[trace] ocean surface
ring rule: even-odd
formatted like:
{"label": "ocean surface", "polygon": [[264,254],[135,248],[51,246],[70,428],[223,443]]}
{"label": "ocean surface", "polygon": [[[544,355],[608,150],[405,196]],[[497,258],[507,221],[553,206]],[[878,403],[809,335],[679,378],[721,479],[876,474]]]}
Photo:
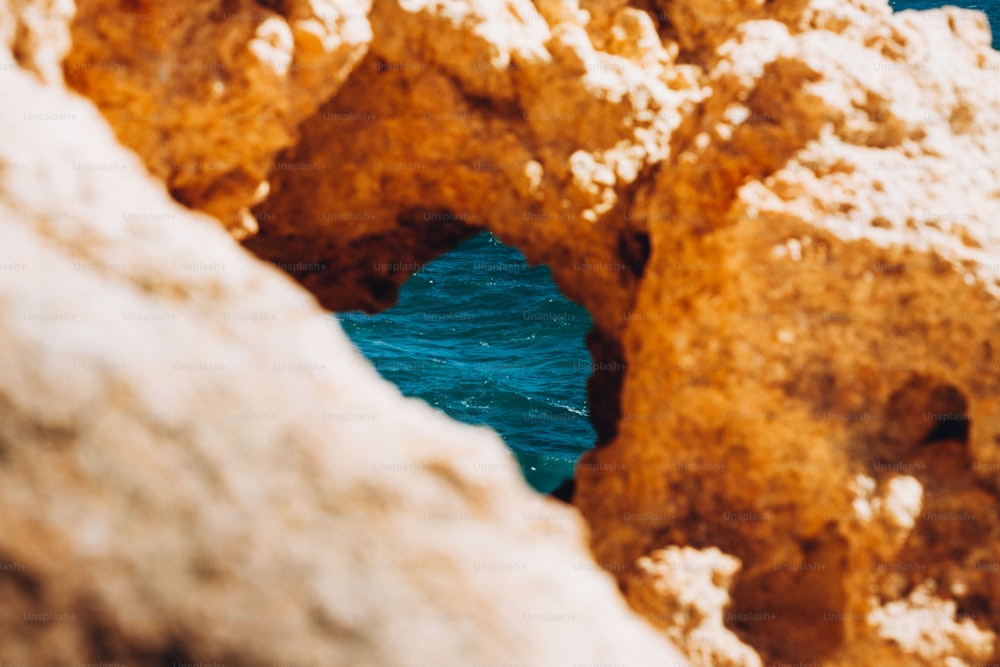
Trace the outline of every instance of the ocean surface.
{"label": "ocean surface", "polygon": [[565,299],[554,285],[547,266],[528,267],[521,252],[502,244],[492,234],[482,233],[423,267],[402,286],[397,305],[379,314],[341,313],[337,316],[348,335],[386,378],[396,383],[406,395],[419,397],[460,421],[489,425],[500,433],[518,460],[530,485],[545,493],[573,474],[574,461],[596,438],[588,418],[585,385],[591,362],[583,340],[592,323],[585,309]]}
{"label": "ocean surface", "polygon": [[[591,362],[583,340],[592,323],[585,309],[565,299],[552,282],[547,266],[529,267],[520,252],[499,242],[490,233],[482,233],[420,269],[402,288],[398,305],[380,314],[342,313],[337,315],[348,335],[383,375],[407,395],[419,397],[460,421],[488,425],[498,431],[519,461],[529,484],[546,493],[572,474],[575,461],[583,451],[593,445],[595,435],[589,422],[585,386]],[[996,48],[1000,29],[1000,0],[987,2],[949,3],[928,1],[892,2],[893,9],[923,9],[951,4],[983,10],[989,14]]]}

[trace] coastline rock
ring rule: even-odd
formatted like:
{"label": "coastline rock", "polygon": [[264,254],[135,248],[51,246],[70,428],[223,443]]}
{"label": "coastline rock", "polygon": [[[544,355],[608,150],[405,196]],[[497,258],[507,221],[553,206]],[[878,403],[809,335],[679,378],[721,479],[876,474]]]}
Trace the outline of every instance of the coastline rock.
{"label": "coastline rock", "polygon": [[422,264],[488,224],[502,241],[522,248],[531,262],[548,262],[572,296],[587,305],[596,320],[620,329],[620,313],[610,307],[631,298],[648,252],[639,222],[629,227],[620,224],[623,203],[647,167],[665,158],[667,141],[680,120],[676,108],[699,93],[694,89],[675,90],[641,70],[641,61],[595,51],[575,11],[551,28],[530,3],[522,0],[499,10],[491,3],[454,3],[448,13],[438,13],[431,2],[377,2],[370,17],[374,36],[368,54],[334,98],[302,125],[302,141],[281,159],[315,168],[271,173],[272,194],[256,211],[261,230],[245,242],[254,252],[280,264],[314,267],[292,273],[330,309],[383,309],[395,302],[396,288]]}
{"label": "coastline rock", "polygon": [[[576,664],[625,661],[637,665],[686,664],[680,654],[626,607],[611,578],[588,556],[584,525],[575,509],[534,495],[494,432],[456,423],[417,401],[403,398],[355,351],[334,320],[285,275],[246,253],[210,217],[186,211],[149,177],[136,156],[118,145],[93,105],[54,86],[44,87],[20,71],[4,73],[5,104],[0,110],[0,370],[0,658],[4,664],[125,664],[358,665]],[[61,120],[36,120],[41,110],[59,110]]]}
{"label": "coastline rock", "polygon": [[[547,262],[560,289],[587,307],[596,324],[587,341],[599,369],[588,382],[599,446],[579,464],[572,500],[588,521],[595,560],[614,574],[629,600],[698,664],[800,662],[846,665],[980,663],[999,659],[1000,594],[995,575],[1000,559],[1000,366],[994,341],[1000,339],[1000,64],[982,14],[953,8],[892,14],[886,2],[803,0],[674,3],[612,0],[467,1],[374,0],[363,21],[322,23],[322,48],[308,50],[300,23],[321,19],[316,3],[216,4],[171,23],[165,10],[126,20],[149,38],[149,58],[135,59],[131,33],[108,22],[105,3],[79,2],[65,71],[68,83],[95,101],[118,135],[181,202],[216,215],[250,250],[288,272],[331,310],[383,310],[418,266],[486,228],[536,262]],[[194,45],[202,63],[221,62],[236,81],[217,94],[213,72],[181,67],[159,79],[161,58]],[[28,430],[46,441],[70,438],[85,410],[68,402],[62,423]],[[712,579],[675,577],[667,570],[696,556],[713,562]],[[322,391],[285,383],[261,389],[264,403]],[[16,61],[52,82],[51,53]],[[274,107],[282,113],[251,126],[233,114]],[[167,93],[181,96],[176,115],[158,119],[154,110]],[[30,44],[24,29],[0,20],[6,43]],[[393,492],[414,493],[433,484],[422,476]],[[204,408],[191,399],[175,413],[194,419]],[[302,59],[325,74],[311,79],[293,66]],[[508,475],[499,490],[530,498]],[[387,484],[359,482],[372,502]],[[219,159],[220,169],[176,169]],[[230,10],[252,13],[249,21],[226,21]],[[122,73],[101,66],[130,57]],[[200,625],[186,642],[208,642]],[[325,442],[315,432],[291,442]],[[385,419],[402,434],[413,424]],[[510,558],[528,548],[509,542]]]}
{"label": "coastline rock", "polygon": [[[1000,383],[994,347],[1000,332],[1000,232],[1000,171],[988,168],[1000,150],[996,58],[979,16],[952,9],[872,21],[864,31],[791,33],[777,22],[749,22],[719,48],[711,95],[675,144],[676,168],[662,171],[636,198],[639,215],[671,223],[650,225],[651,256],[622,345],[628,367],[622,390],[623,417],[615,443],[586,455],[577,479],[575,501],[591,524],[598,561],[625,564],[670,545],[715,546],[743,563],[732,590],[733,616],[762,620],[728,625],[767,660],[818,661],[827,664],[943,663],[948,657],[981,663],[995,658],[998,599],[974,563],[997,561],[997,457],[1000,452]],[[944,637],[951,622],[974,629],[917,649],[888,630],[880,617],[932,581],[934,603],[959,615],[936,617]]]}
{"label": "coastline rock", "polygon": [[[733,609],[728,627],[764,659],[856,664],[863,651],[933,664],[951,655],[986,660],[1000,622],[982,577],[970,572],[972,552],[997,560],[995,537],[983,551],[976,535],[995,535],[994,505],[1000,396],[990,343],[997,335],[997,171],[989,168],[1000,147],[996,91],[998,64],[981,14],[953,9],[892,15],[884,3],[859,3],[842,10],[820,3],[781,3],[769,14],[755,4],[714,15],[706,4],[674,18],[658,44],[639,38],[630,53],[613,28],[592,28],[571,3],[538,5],[551,30],[517,50],[506,33],[512,20],[463,4],[464,14],[435,19],[413,4],[382,2],[372,12],[373,38],[366,65],[358,68],[320,116],[308,120],[289,158],[315,164],[328,154],[350,158],[316,173],[273,174],[273,194],[257,209],[262,231],[245,243],[262,256],[284,264],[303,257],[315,268],[292,273],[331,308],[381,308],[393,303],[396,286],[425,261],[481,226],[551,267],[557,284],[590,309],[596,324],[589,341],[597,363],[625,370],[593,374],[590,397],[601,445],[579,467],[573,500],[591,524],[596,558],[626,582],[642,558],[669,546],[717,547],[743,564],[732,585]],[[942,654],[907,648],[876,619],[925,580],[940,576],[958,583],[934,594],[978,618],[978,635],[936,643]],[[965,484],[930,497],[938,481],[925,457],[951,451]],[[585,5],[598,26],[628,22],[625,4]],[[532,130],[537,98],[563,117],[548,135]],[[923,517],[953,516],[939,507],[956,507],[978,516],[975,531]],[[928,567],[900,581],[891,567],[908,553]],[[485,34],[494,40],[492,68],[475,59]],[[350,136],[328,119],[367,115]],[[621,112],[650,129],[622,131]],[[611,31],[601,44],[624,56],[599,51],[591,36]],[[633,35],[649,34],[650,20],[633,20]],[[612,168],[612,155],[635,156],[625,169]],[[437,54],[446,47],[467,55],[443,62]],[[534,27],[529,6],[510,11]]]}
{"label": "coastline rock", "polygon": [[760,658],[753,649],[740,641],[724,624],[724,610],[730,603],[728,592],[733,576],[739,570],[739,560],[712,548],[699,551],[688,547],[669,547],[640,558],[636,564],[636,570],[626,581],[626,591],[633,608],[656,625],[689,656],[694,664],[721,667],[763,667]]}
{"label": "coastline rock", "polygon": [[103,1],[77,1],[77,11],[71,25],[72,48],[64,64],[67,85],[94,101],[115,130],[119,141],[139,154],[152,174],[164,182],[177,201],[217,216],[236,237],[256,232],[256,223],[248,209],[268,195],[267,173],[272,169],[275,154],[298,141],[297,125],[336,91],[365,52],[371,37],[367,14],[371,0],[293,0],[288,2],[218,1],[185,6],[165,1],[132,6]]}

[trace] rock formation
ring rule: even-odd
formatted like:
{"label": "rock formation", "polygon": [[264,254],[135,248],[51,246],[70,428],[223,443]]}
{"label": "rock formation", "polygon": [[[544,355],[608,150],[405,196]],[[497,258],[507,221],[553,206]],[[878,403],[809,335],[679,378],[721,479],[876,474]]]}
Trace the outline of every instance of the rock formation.
{"label": "rock formation", "polygon": [[140,154],[151,173],[165,183],[176,200],[216,215],[238,237],[257,230],[247,207],[262,200],[268,193],[267,175],[277,152],[297,142],[297,125],[315,112],[319,103],[334,94],[365,50],[372,34],[366,17],[369,3],[350,0],[293,0],[289,2],[206,2],[189,6],[171,2],[78,2],[71,30],[73,47],[64,64],[67,85],[83,92],[96,91],[91,96],[115,129],[120,142]]}
{"label": "rock formation", "polygon": [[623,660],[635,665],[683,664],[683,657],[626,607],[612,580],[587,554],[585,528],[575,510],[532,493],[494,432],[452,422],[420,402],[403,398],[355,352],[333,319],[284,274],[250,256],[208,217],[185,210],[148,176],[137,156],[116,145],[110,130],[90,103],[11,68],[3,74],[7,102],[0,111],[0,508],[0,660],[5,665],[118,664],[357,665],[582,664]]}
{"label": "rock formation", "polygon": [[[207,3],[181,15],[167,3],[78,2],[74,16],[47,3],[7,1],[16,12],[0,28],[18,65],[56,88],[61,54],[67,84],[93,101],[117,136],[179,202],[212,214],[253,253],[287,271],[328,309],[383,309],[414,269],[484,227],[551,269],[560,289],[589,308],[596,326],[587,339],[598,367],[588,384],[599,446],[579,464],[572,501],[589,525],[591,550],[631,603],[698,665],[791,662],[853,665],[982,663],[1000,658],[1000,519],[995,511],[1000,488],[1000,232],[1000,64],[982,14],[952,8],[892,14],[884,1],[518,0],[407,0]],[[186,655],[273,659],[264,631],[245,644],[230,633],[257,628],[247,609],[298,600],[282,628],[311,647],[332,636],[355,664],[412,656],[390,638],[403,621],[370,594],[390,590],[400,607],[458,622],[488,606],[491,631],[461,650],[453,621],[423,657],[430,664],[459,664],[466,654],[544,664],[571,658],[556,635],[551,646],[513,621],[518,596],[559,570],[557,605],[585,605],[576,585],[602,590],[581,625],[580,661],[661,662],[671,649],[616,612],[606,581],[552,565],[572,555],[578,530],[568,511],[545,506],[555,519],[512,523],[502,512],[531,500],[489,436],[452,426],[418,429],[422,408],[407,407],[355,359],[307,299],[215,237],[179,209],[165,207],[184,222],[135,220],[113,248],[81,241],[103,227],[96,210],[125,205],[108,193],[72,224],[25,224],[8,233],[29,248],[51,238],[98,263],[141,257],[134,268],[51,280],[52,299],[74,292],[165,301],[146,310],[174,313],[176,348],[153,343],[119,323],[84,363],[132,364],[131,345],[159,359],[210,349],[237,368],[248,359],[276,358],[296,369],[330,355],[366,381],[362,395],[344,393],[348,380],[303,373],[258,387],[252,369],[214,380],[180,378],[142,400],[148,368],[79,370],[79,395],[50,403],[67,389],[40,359],[47,345],[81,345],[87,328],[47,336],[22,323],[6,328],[29,362],[9,362],[5,394],[10,442],[45,442],[17,498],[38,503],[37,486],[73,482],[74,495],[56,498],[84,516],[87,502],[125,505],[133,487],[162,527],[149,544],[177,549],[181,537],[226,526],[226,538],[203,538],[212,558],[232,558],[233,545],[281,536],[306,572],[331,557],[330,579],[296,572],[285,598],[241,584],[260,574],[248,563],[217,576],[177,569],[175,581],[205,592],[171,625],[130,625],[120,614],[133,603],[167,609],[172,587],[146,589],[142,549],[100,540],[101,526],[77,533],[19,525],[29,545],[58,536],[61,547],[137,573],[96,584],[77,574],[68,601],[115,601],[96,632],[108,656],[141,656],[139,646],[175,646]],[[266,502],[225,462],[243,439],[252,472],[289,446],[293,469],[268,491],[284,507],[274,524],[228,522],[153,482],[77,487],[86,472],[66,450],[195,467],[201,475],[194,498],[229,500],[241,512]],[[517,586],[474,572],[462,588],[473,602],[438,598],[446,573],[480,553],[504,553],[498,563],[535,562]],[[56,595],[60,573],[40,552],[16,551],[32,574],[14,578],[22,595]],[[94,199],[84,174],[73,174],[80,187],[58,200],[6,203],[8,210],[65,212]],[[420,468],[398,478],[318,462],[366,455]],[[266,429],[203,423],[205,415],[282,406]],[[150,258],[172,254],[175,262],[232,262],[241,277],[190,275]],[[374,424],[318,425],[305,411],[328,402],[342,412],[380,415]],[[367,506],[384,521],[372,535],[345,525],[349,540],[335,540],[347,506]],[[281,324],[188,320],[255,311],[265,302]],[[433,563],[426,572],[358,565],[371,550],[389,563],[394,548],[404,563]],[[413,528],[414,508],[466,517],[456,525]],[[128,446],[89,439],[109,423],[140,434]],[[469,472],[470,455],[505,467],[495,476]],[[199,620],[206,609],[238,616],[212,629]],[[322,597],[339,586],[358,593],[354,605]],[[17,273],[11,298],[42,282]],[[356,455],[347,443],[373,437],[371,450]],[[523,632],[528,648],[511,654],[512,638]]]}
{"label": "rock formation", "polygon": [[[674,160],[637,196],[636,215],[658,222],[650,225],[651,257],[622,344],[628,369],[621,394],[622,415],[617,441],[590,456],[577,481],[577,503],[591,523],[599,561],[628,563],[667,545],[716,546],[744,564],[733,586],[734,629],[767,659],[883,665],[919,657],[931,664],[958,657],[971,663],[993,659],[999,600],[982,568],[997,562],[996,487],[1000,438],[1000,377],[994,345],[1000,334],[1000,227],[997,61],[980,17],[954,9],[919,16],[897,15],[836,34],[828,30],[798,32],[773,22],[746,22],[718,50],[720,59],[709,78],[713,93],[673,142]],[[909,601],[925,585],[960,614],[935,613],[935,625],[947,639],[926,650],[893,630],[883,614],[892,607],[917,624],[927,610]]]}

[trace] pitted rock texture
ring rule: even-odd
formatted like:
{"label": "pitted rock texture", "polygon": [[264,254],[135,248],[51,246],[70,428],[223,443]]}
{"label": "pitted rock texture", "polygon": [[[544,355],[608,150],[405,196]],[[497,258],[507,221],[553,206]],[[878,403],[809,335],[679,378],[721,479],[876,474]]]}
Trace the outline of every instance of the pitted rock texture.
{"label": "pitted rock texture", "polygon": [[[339,94],[303,125],[303,141],[281,158],[301,169],[271,173],[273,195],[257,209],[262,231],[246,241],[252,250],[279,263],[308,265],[296,274],[328,307],[382,309],[394,303],[397,286],[421,263],[488,224],[503,241],[524,248],[531,261],[551,264],[573,296],[586,303],[597,320],[617,326],[621,315],[609,306],[629,300],[649,254],[641,224],[620,225],[622,206],[644,169],[666,157],[667,141],[680,119],[676,109],[698,91],[678,90],[644,72],[639,61],[596,51],[580,24],[567,20],[550,27],[529,2],[514,2],[501,12],[492,2],[454,3],[449,13],[437,13],[434,3],[375,2],[371,17],[375,37],[365,60],[356,68]],[[569,235],[576,240],[572,245],[559,241]],[[613,299],[591,297],[611,291]]]}
{"label": "pitted rock texture", "polygon": [[[161,48],[114,80],[99,65],[127,49],[121,36],[104,39],[101,3],[81,3],[66,71],[70,84],[93,98],[122,138],[181,201],[221,216],[252,251],[289,272],[328,308],[380,310],[394,303],[398,286],[422,264],[484,227],[522,250],[531,262],[548,262],[561,289],[590,309],[596,325],[587,339],[599,369],[590,378],[590,401],[600,446],[580,462],[572,500],[590,524],[592,550],[636,607],[685,649],[694,663],[817,662],[834,665],[975,664],[999,659],[1000,604],[997,499],[1000,468],[1000,226],[1000,63],[982,14],[954,9],[893,13],[879,0],[744,0],[680,3],[651,0],[515,0],[501,4],[479,0],[374,0],[365,20],[371,34],[345,37],[346,23],[330,30],[335,76],[296,92],[295,113],[268,130],[208,119],[223,104],[190,94],[198,126],[113,119],[119,93],[142,109],[158,98],[145,90],[213,90],[210,74],[178,68],[167,89],[153,81],[167,48],[193,41],[207,54],[228,53],[237,76],[260,69],[250,28],[192,20],[203,40],[163,25]],[[694,605],[684,582],[663,569],[711,550],[716,592]],[[232,174],[171,175],[163,166],[219,154],[231,162]],[[234,89],[282,101],[287,91],[268,74],[260,86]],[[244,132],[254,147],[244,150],[229,144]],[[253,221],[231,214],[255,203]]]}
{"label": "pitted rock texture", "polygon": [[694,663],[724,667],[762,667],[759,655],[724,626],[725,612],[730,603],[728,592],[733,576],[739,569],[739,560],[714,548],[699,550],[688,547],[668,547],[637,560],[635,572],[625,580],[625,589],[635,609],[660,628],[688,654]]}
{"label": "pitted rock texture", "polygon": [[[335,321],[286,275],[249,255],[208,216],[193,214],[171,200],[162,185],[150,180],[136,155],[120,147],[93,105],[57,87],[44,87],[19,70],[3,80],[7,102],[0,109],[0,380],[0,663],[15,665],[121,664],[342,665],[346,666],[511,664],[564,665],[623,662],[636,665],[686,664],[678,651],[626,607],[611,578],[587,553],[585,528],[576,510],[532,493],[494,432],[453,422],[420,402],[402,398],[352,347]],[[38,117],[57,109],[61,119]]]}
{"label": "pitted rock texture", "polygon": [[116,131],[119,141],[139,154],[152,174],[166,183],[173,196],[184,204],[216,215],[237,237],[256,231],[256,224],[248,209],[268,195],[268,175],[276,152],[297,142],[297,125],[335,92],[353,66],[363,56],[371,36],[367,16],[369,2],[349,0],[299,0],[271,2],[248,0],[201,2],[191,5],[159,0],[151,2],[80,2],[71,26],[72,48],[64,64],[66,83],[93,100]]}
{"label": "pitted rock texture", "polygon": [[[576,482],[576,501],[592,524],[599,561],[626,564],[668,545],[714,546],[742,560],[733,588],[733,629],[767,659],[848,664],[960,658],[972,663],[993,660],[1000,602],[978,568],[997,559],[996,483],[1000,450],[1000,378],[994,346],[1000,332],[1000,180],[994,157],[1000,149],[996,55],[978,17],[953,9],[922,14],[919,25],[905,14],[854,32],[809,31],[793,34],[776,22],[749,22],[719,48],[711,95],[672,145],[676,167],[661,170],[636,198],[637,216],[650,219],[651,256],[622,345],[628,367],[621,396],[622,414],[617,441],[587,457]],[[918,651],[894,634],[883,615],[922,585],[959,615],[937,614],[942,628],[957,622],[972,629]],[[603,474],[614,464],[622,474]]]}

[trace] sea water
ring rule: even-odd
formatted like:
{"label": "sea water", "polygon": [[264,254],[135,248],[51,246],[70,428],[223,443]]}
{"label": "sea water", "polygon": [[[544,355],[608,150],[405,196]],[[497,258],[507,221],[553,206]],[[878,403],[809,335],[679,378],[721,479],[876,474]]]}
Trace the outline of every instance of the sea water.
{"label": "sea water", "polygon": [[548,266],[529,267],[521,253],[483,232],[426,265],[403,284],[397,305],[379,314],[339,313],[342,327],[383,376],[398,385],[404,394],[421,398],[456,419],[472,424],[486,424],[498,431],[520,463],[529,484],[546,493],[573,474],[574,461],[594,442],[595,435],[589,421],[585,385],[592,364],[583,340],[592,323],[585,309],[565,299],[554,285]]}

